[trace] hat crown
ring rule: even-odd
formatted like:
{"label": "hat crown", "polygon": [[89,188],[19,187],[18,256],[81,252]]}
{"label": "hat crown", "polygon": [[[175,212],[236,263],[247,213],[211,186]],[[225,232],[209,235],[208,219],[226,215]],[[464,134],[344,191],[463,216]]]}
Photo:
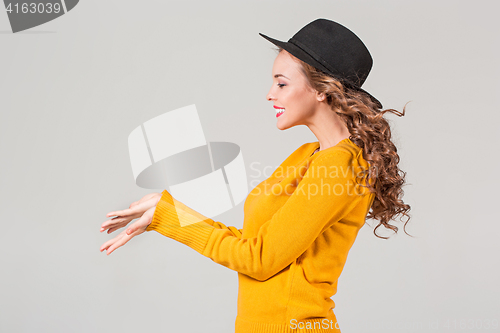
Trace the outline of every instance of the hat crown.
{"label": "hat crown", "polygon": [[326,19],[318,19],[301,28],[288,42],[292,43],[302,49],[313,57],[331,72],[335,77],[353,85],[360,88],[365,81],[373,65],[373,60],[368,50],[360,38],[347,28],[340,24]]}
{"label": "hat crown", "polygon": [[378,108],[383,108],[382,104],[373,96],[361,87],[365,81],[373,65],[373,60],[368,50],[360,38],[347,28],[340,24],[330,20],[324,19],[316,19],[302,28],[291,38],[286,42],[281,41],[259,33],[264,38],[283,49],[302,61],[341,81],[347,87],[359,91],[368,95]]}

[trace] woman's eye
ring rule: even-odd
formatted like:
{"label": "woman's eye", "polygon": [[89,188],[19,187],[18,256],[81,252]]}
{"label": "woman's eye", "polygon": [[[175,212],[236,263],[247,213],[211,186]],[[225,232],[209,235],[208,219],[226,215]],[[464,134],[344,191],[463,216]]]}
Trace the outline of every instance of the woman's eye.
{"label": "woman's eye", "polygon": [[277,85],[281,88],[286,85],[284,84],[282,84],[278,83]]}

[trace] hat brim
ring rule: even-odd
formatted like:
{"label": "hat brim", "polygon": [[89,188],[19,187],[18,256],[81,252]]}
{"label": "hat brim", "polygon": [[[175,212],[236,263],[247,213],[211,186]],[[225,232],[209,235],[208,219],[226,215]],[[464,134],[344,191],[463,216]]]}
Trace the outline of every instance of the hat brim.
{"label": "hat brim", "polygon": [[381,103],[374,97],[369,93],[361,88],[358,87],[346,80],[341,78],[337,75],[333,73],[319,62],[307,53],[297,46],[291,43],[287,42],[280,41],[276,39],[272,38],[261,33],[258,34],[272,43],[288,52],[297,58],[314,67],[322,71],[326,74],[331,76],[340,81],[349,88],[360,91],[368,95],[372,101],[376,104],[378,108],[382,109],[383,107]]}

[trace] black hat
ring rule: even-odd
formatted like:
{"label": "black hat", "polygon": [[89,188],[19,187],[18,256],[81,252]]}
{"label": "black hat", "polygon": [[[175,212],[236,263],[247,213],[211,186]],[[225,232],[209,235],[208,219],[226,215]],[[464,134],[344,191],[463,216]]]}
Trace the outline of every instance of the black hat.
{"label": "black hat", "polygon": [[372,58],[368,50],[361,40],[350,30],[338,23],[325,19],[318,19],[303,27],[291,38],[286,43],[269,37],[259,32],[259,34],[274,44],[282,48],[297,58],[314,67],[339,80],[347,87],[365,93],[376,103],[379,108],[382,108],[382,104],[370,94],[361,88],[371,69],[373,62]]}

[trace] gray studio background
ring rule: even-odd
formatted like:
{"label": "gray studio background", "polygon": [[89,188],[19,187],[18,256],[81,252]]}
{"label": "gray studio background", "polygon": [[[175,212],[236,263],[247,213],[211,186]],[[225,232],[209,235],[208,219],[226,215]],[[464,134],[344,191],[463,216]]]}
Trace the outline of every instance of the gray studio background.
{"label": "gray studio background", "polygon": [[[0,234],[0,332],[232,332],[236,315],[237,273],[156,232],[144,233],[110,255],[99,252],[100,245],[115,236],[98,232],[109,211],[124,209],[147,193],[163,191],[140,188],[134,184],[126,143],[130,132],[145,121],[171,110],[196,103],[207,141],[226,141],[240,144],[247,168],[249,185],[254,186],[271,174],[258,175],[249,168],[252,163],[275,168],[301,144],[317,140],[305,126],[278,131],[273,107],[265,98],[272,82],[273,45],[259,36],[259,32],[285,41],[303,26],[318,17],[332,19],[352,29],[365,43],[374,57],[374,67],[364,86],[388,108],[400,110],[409,101],[405,117],[388,114],[407,180],[404,200],[412,206],[408,232],[417,237],[413,239],[402,232],[386,241],[373,236],[373,220],[363,227],[352,249],[339,282],[335,311],[343,333],[376,332],[495,332],[487,323],[500,320],[499,309],[498,175],[498,104],[499,78],[498,7],[496,1],[269,1],[107,1],[83,0],[67,15],[24,32],[12,34],[5,10],[0,10],[0,113],[0,208],[2,220]],[[242,228],[243,204],[213,219]]]}

